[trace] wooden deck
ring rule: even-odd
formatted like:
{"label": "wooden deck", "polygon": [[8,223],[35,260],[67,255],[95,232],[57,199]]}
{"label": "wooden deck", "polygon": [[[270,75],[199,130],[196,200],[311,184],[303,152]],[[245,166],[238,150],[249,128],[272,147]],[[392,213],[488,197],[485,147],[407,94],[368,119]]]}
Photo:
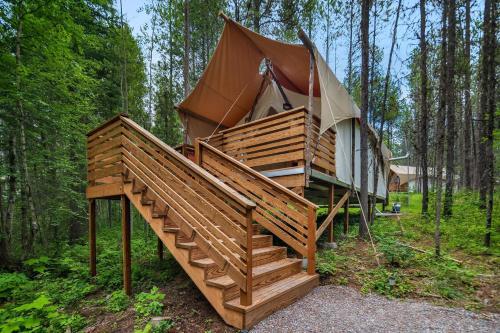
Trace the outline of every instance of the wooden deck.
{"label": "wooden deck", "polygon": [[[130,221],[130,204],[134,205],[156,234],[218,313],[229,324],[241,329],[248,328],[275,311],[293,302],[318,284],[318,276],[315,272],[315,257],[317,233],[316,218],[316,205],[232,157],[204,142],[198,142],[194,147],[194,162],[162,142],[124,115],[119,115],[88,134],[88,177],[90,265],[91,274],[96,275],[95,200],[102,198],[120,199],[122,207],[123,273],[124,289],[129,295],[132,291],[131,284]],[[295,162],[280,156],[277,163],[261,159],[254,167]],[[287,248],[308,259],[307,271],[302,270],[302,260],[288,254]],[[286,246],[274,246],[274,238],[279,238]],[[293,123],[300,123],[301,114]]]}
{"label": "wooden deck", "polygon": [[[240,162],[258,171],[282,185],[303,195],[306,185],[305,166],[308,161],[307,154],[307,138],[308,132],[306,128],[308,110],[302,107],[223,130],[210,138],[200,139]],[[312,128],[310,154],[311,168],[317,172],[330,176],[335,176],[335,131],[329,130],[323,134],[318,143],[319,119],[314,119]]]}

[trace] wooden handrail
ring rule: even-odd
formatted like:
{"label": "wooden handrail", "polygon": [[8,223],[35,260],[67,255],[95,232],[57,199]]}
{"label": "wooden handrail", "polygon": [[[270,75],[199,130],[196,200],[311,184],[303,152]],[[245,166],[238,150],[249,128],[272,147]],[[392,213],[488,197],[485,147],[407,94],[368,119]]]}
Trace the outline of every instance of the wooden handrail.
{"label": "wooden handrail", "polygon": [[256,207],[254,219],[261,225],[302,255],[308,257],[308,273],[313,275],[315,271],[316,231],[316,211],[318,206],[240,162],[208,144],[196,139],[195,146],[195,161],[200,165],[256,203]]}
{"label": "wooden handrail", "polygon": [[[249,127],[276,119],[295,113],[302,112],[309,112],[303,107],[305,106],[299,106],[301,107],[294,108],[290,110],[266,117],[246,123],[235,126],[218,132],[217,134],[224,134],[228,133],[244,128]],[[205,139],[200,139],[203,140]]]}
{"label": "wooden handrail", "polygon": [[327,227],[333,220],[336,215],[340,209],[349,198],[350,196],[350,191],[346,191],[346,192],[337,204],[331,211],[322,223],[320,227],[317,228],[317,229],[315,237],[317,241],[318,240]]}
{"label": "wooden handrail", "polygon": [[252,234],[254,212],[256,207],[255,203],[167,145],[126,116],[119,114],[89,133],[87,138],[88,178],[92,186],[96,186],[96,182],[105,184],[111,182],[123,185],[123,176],[145,186],[147,190],[142,193],[160,207],[168,207],[169,220],[176,225],[198,245],[200,249],[233,279],[240,289],[240,300],[242,305],[248,306],[252,304]]}
{"label": "wooden handrail", "polygon": [[[198,144],[218,155],[220,157],[227,160],[231,161],[231,163],[236,164],[242,169],[246,172],[259,179],[265,182],[278,190],[282,193],[295,199],[301,202],[305,205],[317,209],[318,206],[301,196],[269,178],[263,175],[259,172],[238,161],[237,160],[206,143],[198,140]],[[196,149],[196,143],[195,146]]]}
{"label": "wooden handrail", "polygon": [[257,205],[254,202],[243,196],[233,189],[226,185],[218,179],[205,170],[203,169],[193,162],[185,158],[171,147],[166,144],[140,126],[129,118],[123,117],[121,120],[138,132],[165,152],[169,154],[169,156],[174,158],[179,162],[189,168],[198,175],[202,177],[227,195],[246,208],[253,208]]}

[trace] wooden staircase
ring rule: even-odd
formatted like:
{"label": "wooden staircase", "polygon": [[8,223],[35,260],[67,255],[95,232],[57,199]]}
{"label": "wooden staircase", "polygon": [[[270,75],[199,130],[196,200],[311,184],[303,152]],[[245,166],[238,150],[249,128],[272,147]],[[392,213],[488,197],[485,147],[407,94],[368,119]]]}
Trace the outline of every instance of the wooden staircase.
{"label": "wooden staircase", "polygon": [[[275,311],[293,302],[307,293],[318,284],[318,276],[314,270],[315,240],[316,231],[315,216],[316,206],[308,201],[206,144],[199,141],[195,147],[196,164],[163,143],[124,115],[120,115],[88,134],[89,186],[86,193],[89,200],[106,197],[120,197],[130,201],[141,214],[185,271],[226,323],[241,329],[248,328]],[[287,257],[287,247],[273,245],[274,237],[278,237],[301,256],[308,256],[308,271],[302,271],[302,259]],[[273,234],[262,234],[264,229]]]}

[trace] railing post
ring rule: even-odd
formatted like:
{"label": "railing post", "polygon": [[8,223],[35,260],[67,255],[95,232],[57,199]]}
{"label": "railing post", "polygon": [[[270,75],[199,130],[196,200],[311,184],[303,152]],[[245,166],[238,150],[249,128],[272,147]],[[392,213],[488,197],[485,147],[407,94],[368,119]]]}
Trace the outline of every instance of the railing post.
{"label": "railing post", "polygon": [[200,142],[198,138],[196,138],[194,144],[194,153],[195,157],[194,160],[196,164],[201,166],[201,147]]}
{"label": "railing post", "polygon": [[246,213],[246,249],[246,253],[247,257],[246,262],[246,266],[247,270],[246,275],[246,291],[240,289],[240,304],[244,306],[248,306],[252,304],[252,271],[253,249],[253,208],[247,208]]}
{"label": "railing post", "polygon": [[307,249],[307,274],[311,275],[315,274],[315,265],[316,243],[316,211],[314,207],[310,206],[308,208],[308,226]]}

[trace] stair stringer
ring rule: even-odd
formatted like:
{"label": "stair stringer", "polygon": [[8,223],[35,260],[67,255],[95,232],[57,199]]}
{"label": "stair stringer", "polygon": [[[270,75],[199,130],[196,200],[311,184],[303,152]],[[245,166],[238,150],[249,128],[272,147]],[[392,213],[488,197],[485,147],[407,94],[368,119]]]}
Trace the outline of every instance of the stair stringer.
{"label": "stair stringer", "polygon": [[204,269],[190,264],[189,250],[176,247],[176,235],[172,233],[163,232],[163,219],[153,217],[153,211],[150,206],[144,206],[141,202],[141,195],[132,193],[133,183],[124,183],[124,193],[148,223],[156,234],[183,269],[214,308],[227,324],[242,329],[244,326],[244,320],[245,314],[240,312],[229,309],[224,306],[224,291],[218,288],[209,286],[205,283],[205,273]]}

